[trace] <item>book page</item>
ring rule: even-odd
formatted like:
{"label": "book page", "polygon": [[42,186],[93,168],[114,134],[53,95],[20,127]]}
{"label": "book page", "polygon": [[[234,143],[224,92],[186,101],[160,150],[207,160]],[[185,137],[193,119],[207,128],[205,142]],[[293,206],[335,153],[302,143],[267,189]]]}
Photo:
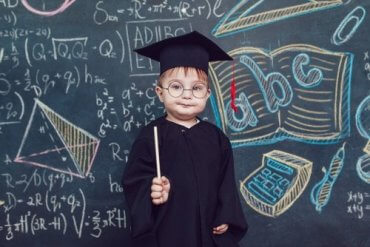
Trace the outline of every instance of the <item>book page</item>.
{"label": "book page", "polygon": [[293,91],[293,96],[289,107],[281,108],[281,127],[292,136],[307,141],[332,141],[342,136],[345,136],[349,129],[348,111],[349,103],[349,77],[352,64],[350,55],[343,53],[336,53],[324,50],[308,45],[290,45],[274,52],[274,67],[284,74],[289,81]]}

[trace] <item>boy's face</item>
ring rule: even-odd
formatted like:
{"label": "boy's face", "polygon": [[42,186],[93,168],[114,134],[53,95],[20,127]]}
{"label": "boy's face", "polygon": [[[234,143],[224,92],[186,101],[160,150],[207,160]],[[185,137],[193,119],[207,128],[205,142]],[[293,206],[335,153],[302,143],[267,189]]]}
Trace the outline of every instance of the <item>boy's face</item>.
{"label": "boy's face", "polygon": [[168,116],[173,119],[183,121],[192,120],[205,109],[207,100],[210,95],[210,91],[207,81],[199,77],[195,69],[189,69],[185,75],[184,68],[177,68],[171,73],[169,73],[164,76],[161,81],[160,86],[156,86],[156,92],[160,100],[164,105]]}

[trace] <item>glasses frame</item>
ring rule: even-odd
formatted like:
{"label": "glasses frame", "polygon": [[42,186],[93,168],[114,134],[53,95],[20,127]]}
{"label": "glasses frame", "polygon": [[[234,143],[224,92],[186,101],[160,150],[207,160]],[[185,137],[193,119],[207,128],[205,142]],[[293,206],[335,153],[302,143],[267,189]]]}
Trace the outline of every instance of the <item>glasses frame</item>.
{"label": "glasses frame", "polygon": [[[185,89],[183,84],[181,82],[177,81],[174,81],[170,82],[167,88],[162,86],[163,85],[158,85],[160,88],[168,90],[168,92],[171,97],[178,98],[182,96],[185,90],[191,91],[193,96],[198,99],[204,99],[207,95],[207,93],[209,89],[208,85],[205,84],[207,83],[200,82],[196,83],[193,87],[193,88],[189,89]],[[178,83],[182,85],[182,91],[180,95],[176,96],[174,96],[171,94],[169,89],[172,83]],[[195,96],[194,92],[194,87],[199,84],[204,85],[206,88],[207,89],[205,95],[203,97],[199,97]]]}

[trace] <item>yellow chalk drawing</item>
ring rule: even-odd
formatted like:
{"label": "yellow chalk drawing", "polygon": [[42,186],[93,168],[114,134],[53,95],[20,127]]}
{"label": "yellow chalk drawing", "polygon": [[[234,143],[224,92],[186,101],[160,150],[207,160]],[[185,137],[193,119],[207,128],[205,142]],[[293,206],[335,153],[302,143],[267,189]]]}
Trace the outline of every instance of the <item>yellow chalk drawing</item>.
{"label": "yellow chalk drawing", "polygon": [[0,200],[0,205],[1,207],[4,203],[5,205],[5,201]]}
{"label": "yellow chalk drawing", "polygon": [[332,190],[335,183],[341,171],[344,164],[345,154],[345,143],[343,143],[343,146],[336,152],[331,161],[329,169],[324,168],[323,166],[322,170],[324,174],[323,178],[317,183],[315,185],[311,191],[311,195],[310,197],[311,201],[315,206],[316,211],[321,212],[323,208],[327,205],[330,199]]}
{"label": "yellow chalk drawing", "polygon": [[285,19],[325,9],[342,5],[344,1],[338,0],[302,0],[302,3],[292,3],[291,6],[283,6],[265,11],[259,12],[255,10],[264,2],[267,4],[271,3],[270,1],[258,0],[242,0],[232,9],[225,16],[215,27],[212,32],[216,37],[231,34],[242,31],[246,31],[246,30]]}
{"label": "yellow chalk drawing", "polygon": [[370,184],[370,155],[368,154],[363,154],[358,160],[356,165],[356,169],[357,173],[361,180],[367,183],[368,184]]}
{"label": "yellow chalk drawing", "polygon": [[[237,114],[228,114],[230,102],[230,84],[233,74],[233,64],[226,62],[213,62],[210,66],[209,72],[214,94],[210,97],[217,125],[229,136],[233,147],[270,144],[286,139],[290,139],[313,144],[320,144],[335,143],[349,135],[349,109],[350,103],[349,99],[353,57],[352,53],[333,52],[306,44],[291,44],[270,52],[254,47],[240,47],[227,53],[234,58],[234,76],[236,80],[236,102],[239,110]],[[239,106],[241,94],[243,96],[243,107]]]}
{"label": "yellow chalk drawing", "polygon": [[69,174],[83,178],[87,176],[90,170],[96,155],[100,140],[84,130],[76,126],[55,112],[50,108],[37,99],[35,99],[35,103],[27,128],[17,155],[14,161],[50,169],[56,171]]}
{"label": "yellow chalk drawing", "polygon": [[356,165],[356,169],[357,173],[361,180],[362,180],[368,184],[370,184],[370,139],[365,146],[363,150],[365,153],[365,154],[359,157]]}
{"label": "yellow chalk drawing", "polygon": [[364,152],[370,155],[370,140],[369,140],[363,150]]}
{"label": "yellow chalk drawing", "polygon": [[312,171],[312,162],[308,160],[298,156],[278,150],[274,150],[263,155],[262,165],[258,168],[241,182],[240,187],[241,192],[247,204],[259,213],[266,216],[272,217],[276,217],[280,215],[290,208],[303,192],[309,182]]}
{"label": "yellow chalk drawing", "polygon": [[66,121],[60,116],[54,112],[49,108],[43,104],[43,110],[47,115],[49,119],[53,125],[63,138],[70,151],[79,167],[81,174],[85,174],[88,170],[88,166],[93,158],[93,154],[97,144],[97,139],[88,134],[84,133],[81,129],[73,125]]}

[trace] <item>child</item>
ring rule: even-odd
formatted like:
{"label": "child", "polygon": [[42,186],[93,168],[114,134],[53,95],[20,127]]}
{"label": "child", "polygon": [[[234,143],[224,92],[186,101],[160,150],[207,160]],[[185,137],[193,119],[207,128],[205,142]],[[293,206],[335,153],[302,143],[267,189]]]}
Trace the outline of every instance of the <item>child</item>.
{"label": "child", "polygon": [[[160,78],[155,90],[160,100],[165,106],[166,114],[144,127],[132,146],[128,163],[123,178],[124,191],[131,215],[132,234],[135,247],[214,247],[235,247],[246,232],[247,226],[244,218],[235,184],[232,149],[229,140],[218,127],[196,117],[204,110],[210,91],[207,77],[209,61],[224,60],[233,60],[214,43],[199,33],[194,31],[188,34],[164,40],[135,51],[140,54],[151,58],[160,62]],[[156,178],[156,168],[153,129],[154,125],[158,127],[160,159],[162,178]]]}

